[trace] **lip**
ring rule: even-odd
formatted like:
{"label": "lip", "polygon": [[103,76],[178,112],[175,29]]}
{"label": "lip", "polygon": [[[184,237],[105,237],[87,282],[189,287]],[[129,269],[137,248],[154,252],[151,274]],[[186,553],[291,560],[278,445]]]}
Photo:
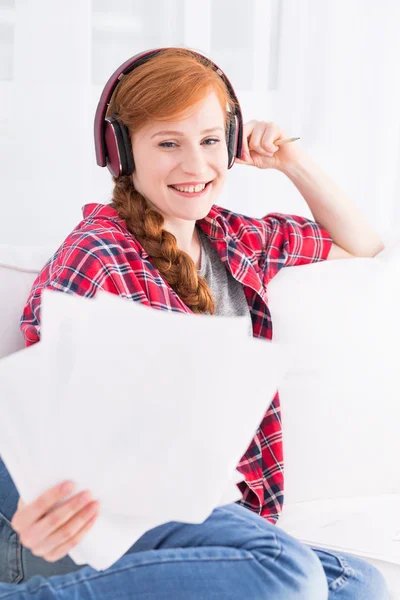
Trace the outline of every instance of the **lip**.
{"label": "lip", "polygon": [[170,185],[168,187],[175,193],[181,196],[181,197],[192,198],[190,197],[196,198],[200,197],[206,194],[211,186],[212,182],[213,181],[209,181],[206,185],[204,189],[200,192],[195,192],[191,193],[185,192],[181,192],[177,190]]}
{"label": "lip", "polygon": [[201,185],[205,184],[210,183],[211,180],[206,182],[204,181],[191,182],[187,182],[171,184],[169,185],[180,186],[192,186]]}

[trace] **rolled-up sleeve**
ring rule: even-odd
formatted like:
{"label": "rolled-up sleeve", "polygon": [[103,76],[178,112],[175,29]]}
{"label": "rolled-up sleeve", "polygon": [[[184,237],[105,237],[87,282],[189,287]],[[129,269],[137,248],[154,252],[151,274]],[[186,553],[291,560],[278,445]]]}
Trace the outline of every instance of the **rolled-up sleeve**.
{"label": "rolled-up sleeve", "polygon": [[272,279],[282,267],[302,265],[326,260],[332,245],[332,239],[329,233],[324,228],[314,221],[303,217],[278,213],[270,213],[261,219],[264,237],[263,251],[259,264],[267,279]]}

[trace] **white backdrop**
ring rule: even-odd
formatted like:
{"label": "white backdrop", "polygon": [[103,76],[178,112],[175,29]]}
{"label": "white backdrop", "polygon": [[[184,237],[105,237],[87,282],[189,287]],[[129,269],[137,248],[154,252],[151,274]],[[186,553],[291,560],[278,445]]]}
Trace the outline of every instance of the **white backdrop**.
{"label": "white backdrop", "polygon": [[[318,164],[350,195],[382,232],[400,222],[400,102],[400,6],[397,0],[339,0],[332,2],[317,0],[238,0],[125,0],[34,0],[0,0],[0,244],[59,245],[81,218],[81,206],[88,202],[110,202],[111,180],[107,169],[100,169],[95,162],[92,133],[94,113],[104,83],[121,62],[144,49],[170,45],[183,45],[205,52],[227,73],[240,99],[245,121],[256,119],[278,122],[290,135],[302,137],[300,142]],[[255,216],[276,211],[312,216],[308,207],[292,183],[281,173],[234,165],[219,203],[232,209]]]}

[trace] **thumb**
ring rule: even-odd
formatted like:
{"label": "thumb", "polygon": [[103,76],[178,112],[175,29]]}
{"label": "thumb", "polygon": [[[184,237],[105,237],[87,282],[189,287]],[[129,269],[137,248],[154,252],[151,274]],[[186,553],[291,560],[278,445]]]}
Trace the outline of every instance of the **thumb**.
{"label": "thumb", "polygon": [[17,508],[19,509],[24,508],[26,507],[26,503],[23,501],[21,497],[20,497],[18,501],[18,505]]}

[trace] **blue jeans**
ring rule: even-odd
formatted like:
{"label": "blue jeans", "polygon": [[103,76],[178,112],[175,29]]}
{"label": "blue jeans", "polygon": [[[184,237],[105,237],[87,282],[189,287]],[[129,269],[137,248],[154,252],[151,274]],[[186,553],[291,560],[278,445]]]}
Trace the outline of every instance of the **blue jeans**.
{"label": "blue jeans", "polygon": [[169,522],[148,531],[111,567],[104,571],[97,571],[89,566],[76,565],[68,556],[52,564],[36,556],[20,544],[18,536],[10,526],[10,521],[17,507],[18,493],[0,458],[0,600],[48,600],[52,599],[75,600],[137,600],[254,600],[258,599],[279,600],[304,599],[309,600],[379,600],[387,600],[389,596],[385,582],[379,571],[364,561],[343,553],[338,554],[304,545],[261,517],[237,504],[216,508],[203,524]]}

